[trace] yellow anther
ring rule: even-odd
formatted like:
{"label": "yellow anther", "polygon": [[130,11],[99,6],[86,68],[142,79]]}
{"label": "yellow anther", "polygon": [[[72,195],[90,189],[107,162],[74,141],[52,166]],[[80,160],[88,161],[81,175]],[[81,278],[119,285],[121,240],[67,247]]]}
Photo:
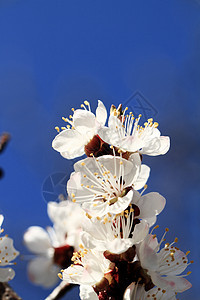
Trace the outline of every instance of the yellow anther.
{"label": "yellow anther", "polygon": [[65,130],[67,128],[65,127],[61,127],[62,130]]}
{"label": "yellow anther", "polygon": [[81,165],[84,166],[86,164],[83,162],[81,162]]}
{"label": "yellow anther", "polygon": [[170,230],[167,228],[165,228],[165,231],[168,232]]}
{"label": "yellow anther", "polygon": [[101,220],[101,219],[98,215],[96,218],[97,220]]}
{"label": "yellow anther", "polygon": [[62,274],[60,273],[58,273],[58,277],[61,279],[63,279]]}
{"label": "yellow anther", "polygon": [[156,129],[159,125],[157,122],[154,122],[154,126]]}
{"label": "yellow anther", "polygon": [[189,251],[187,251],[186,254],[187,255],[191,252]]}
{"label": "yellow anther", "polygon": [[178,242],[178,238],[176,237],[174,241],[176,244]]}
{"label": "yellow anther", "polygon": [[56,129],[59,134],[60,130],[58,126],[57,127],[56,125],[55,129],[55,131]]}
{"label": "yellow anther", "polygon": [[71,195],[74,199],[75,195],[73,192]]}
{"label": "yellow anther", "polygon": [[76,110],[73,108],[70,109],[74,112]]}
{"label": "yellow anther", "polygon": [[189,275],[193,272],[190,271],[186,273],[188,274],[186,275]]}
{"label": "yellow anther", "polygon": [[144,186],[144,189],[147,189],[148,185],[146,183]]}
{"label": "yellow anther", "polygon": [[73,197],[72,202],[75,203],[76,201],[75,197],[74,199]]}
{"label": "yellow anther", "polygon": [[62,116],[62,120],[66,122],[68,122],[67,118],[63,117]]}
{"label": "yellow anther", "polygon": [[89,106],[89,103],[86,99],[84,102],[85,105]]}
{"label": "yellow anther", "polygon": [[85,249],[84,248],[83,244],[79,244],[79,246],[81,249]]}

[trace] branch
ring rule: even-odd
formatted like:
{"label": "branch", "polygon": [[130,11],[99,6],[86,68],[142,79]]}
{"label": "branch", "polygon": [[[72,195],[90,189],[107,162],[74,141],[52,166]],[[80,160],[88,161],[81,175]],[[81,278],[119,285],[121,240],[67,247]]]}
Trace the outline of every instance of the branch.
{"label": "branch", "polygon": [[9,283],[4,283],[0,282],[0,299],[5,300],[21,300],[23,299],[19,297],[8,284]]}
{"label": "branch", "polygon": [[75,286],[73,283],[73,285],[71,284],[66,284],[63,280],[53,291],[45,300],[57,300],[62,298],[71,288]]}

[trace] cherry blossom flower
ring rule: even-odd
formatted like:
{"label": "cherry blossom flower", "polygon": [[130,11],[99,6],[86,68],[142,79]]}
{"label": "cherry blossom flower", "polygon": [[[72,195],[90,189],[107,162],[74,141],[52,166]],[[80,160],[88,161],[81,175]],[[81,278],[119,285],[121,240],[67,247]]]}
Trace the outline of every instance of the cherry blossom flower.
{"label": "cherry blossom flower", "polygon": [[[11,268],[7,266],[13,265],[12,261],[19,255],[19,252],[14,248],[13,243],[13,239],[12,239],[7,236],[4,236],[0,238],[0,282],[5,282],[9,281],[14,278],[15,274],[15,271]],[[2,233],[4,231],[1,227],[2,224],[4,219],[3,215],[0,215],[0,231]]]}
{"label": "cherry blossom flower", "polygon": [[98,158],[92,157],[87,158],[78,162],[74,166],[75,172],[71,174],[70,179],[67,184],[67,188],[69,196],[75,202],[82,204],[82,208],[90,213],[94,216],[102,216],[108,213],[114,213],[116,214],[121,212],[127,208],[131,201],[134,193],[133,188],[138,187],[140,188],[145,185],[149,175],[149,167],[143,168],[142,176],[140,176],[141,165],[141,161],[138,154],[133,154],[132,161],[128,161],[120,156],[105,155]]}
{"label": "cherry blossom flower", "polygon": [[110,261],[104,257],[102,252],[97,251],[88,249],[84,249],[84,247],[80,245],[82,249],[75,253],[72,259],[75,262],[71,266],[64,270],[63,269],[62,275],[60,272],[60,278],[64,280],[67,283],[72,283],[82,285],[88,285],[93,286],[97,284],[103,279],[106,274],[110,272],[109,265],[110,267]]}
{"label": "cherry blossom flower", "polygon": [[[160,250],[160,245],[164,239],[165,233],[159,244],[157,240],[153,234],[149,234],[140,245],[136,245],[136,250],[141,266],[145,269],[150,276],[153,283],[158,287],[165,290],[171,290],[175,292],[183,292],[191,287],[191,283],[183,277],[187,275],[180,275],[186,268],[190,263],[188,263],[187,254],[189,253],[184,253],[174,246],[173,245],[177,240],[170,244],[166,242],[165,247]],[[189,275],[190,271],[186,274]],[[166,228],[166,233],[168,230]]]}
{"label": "cherry blossom flower", "polygon": [[83,225],[83,231],[81,234],[81,239],[83,244],[87,248],[95,249],[101,251],[108,251],[112,253],[120,254],[124,252],[134,245],[140,243],[146,236],[148,234],[149,228],[148,224],[143,220],[138,224],[134,224],[134,210],[131,206],[129,209],[114,217],[110,214],[103,219],[99,220],[92,220],[88,219],[87,223]]}
{"label": "cherry blossom flower", "polygon": [[79,206],[68,201],[62,201],[64,202],[56,203],[52,202],[48,203],[48,214],[54,225],[53,227],[48,227],[47,231],[38,226],[30,226],[24,235],[24,240],[25,244],[29,250],[37,256],[28,264],[28,273],[31,281],[36,284],[46,287],[50,287],[54,285],[58,282],[58,273],[61,268],[67,268],[70,264],[74,249],[77,248],[80,242],[80,227],[84,217],[83,212]]}
{"label": "cherry blossom flower", "polygon": [[[64,158],[71,159],[81,156],[85,153],[85,147],[93,138],[97,133],[98,129],[105,124],[107,117],[107,112],[105,107],[103,103],[98,99],[98,106],[96,110],[96,115],[91,112],[90,105],[88,101],[86,101],[81,105],[83,109],[76,109],[78,110],[71,109],[75,112],[69,119],[63,117],[63,120],[69,123],[66,127],[62,127],[63,130],[56,136],[52,143],[52,147],[61,154]],[[58,127],[55,128],[59,131]]]}
{"label": "cherry blossom flower", "polygon": [[153,122],[152,118],[147,121],[144,125],[144,127],[139,125],[139,121],[141,117],[141,115],[138,116],[138,118],[134,119],[133,115],[130,111],[129,115],[125,115],[127,108],[124,111],[122,116],[119,116],[119,111],[115,110],[110,116],[108,122],[108,127],[99,128],[98,133],[101,138],[107,143],[117,147],[124,151],[133,152],[139,151],[141,154],[145,154],[153,156],[164,154],[168,151],[170,146],[170,142],[169,137],[161,136],[160,132],[157,127],[159,123]]}

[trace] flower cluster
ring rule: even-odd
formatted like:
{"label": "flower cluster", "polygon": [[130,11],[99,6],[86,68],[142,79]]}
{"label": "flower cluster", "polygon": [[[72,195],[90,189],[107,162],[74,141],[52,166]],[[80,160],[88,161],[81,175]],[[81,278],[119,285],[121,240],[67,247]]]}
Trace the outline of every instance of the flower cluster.
{"label": "flower cluster", "polygon": [[[71,159],[86,154],[86,157],[74,164],[74,170],[67,183],[67,188],[70,204],[77,211],[72,218],[62,212],[63,208],[55,206],[48,209],[50,217],[54,223],[54,237],[64,234],[57,246],[50,242],[45,233],[37,228],[29,229],[25,235],[26,244],[34,251],[34,240],[40,239],[41,253],[51,257],[51,263],[55,261],[56,247],[71,245],[76,250],[71,258],[72,264],[63,264],[59,277],[67,284],[80,284],[80,299],[120,300],[125,299],[139,300],[150,299],[176,299],[176,294],[188,289],[192,286],[185,277],[191,273],[182,274],[190,263],[187,257],[188,253],[184,253],[175,246],[177,238],[171,243],[167,243],[162,247],[168,228],[159,242],[154,231],[158,226],[151,227],[156,223],[157,217],[164,209],[166,201],[164,197],[156,192],[146,193],[148,179],[151,169],[141,161],[144,154],[154,156],[165,154],[169,150],[170,144],[169,137],[162,136],[158,128],[158,123],[149,118],[143,126],[139,124],[141,116],[135,117],[132,112],[128,113],[128,108],[122,109],[122,104],[117,108],[112,104],[106,127],[107,111],[100,99],[95,114],[91,112],[90,104],[87,100],[81,105],[82,109],[72,109],[73,113],[69,118],[63,117],[64,122],[68,123],[66,127],[56,128],[59,133],[53,141],[52,145],[64,158]],[[71,243],[67,241],[70,237],[76,241],[77,215],[81,224],[79,228],[79,250],[76,242]],[[40,237],[39,230],[45,241],[45,248]],[[31,234],[31,230],[36,230],[35,234]],[[57,260],[61,261],[61,253]],[[37,246],[35,252],[40,251]],[[69,252],[65,257],[69,258]],[[58,262],[56,266],[62,266]],[[66,221],[66,228],[63,227]]]}

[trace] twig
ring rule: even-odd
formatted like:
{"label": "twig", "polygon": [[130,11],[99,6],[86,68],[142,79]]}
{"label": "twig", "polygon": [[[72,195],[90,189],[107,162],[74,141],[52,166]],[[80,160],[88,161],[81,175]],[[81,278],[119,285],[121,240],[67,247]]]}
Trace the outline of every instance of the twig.
{"label": "twig", "polygon": [[70,284],[66,284],[63,280],[53,291],[47,298],[44,299],[47,300],[57,300],[62,298],[69,290],[75,286],[75,285]]}

